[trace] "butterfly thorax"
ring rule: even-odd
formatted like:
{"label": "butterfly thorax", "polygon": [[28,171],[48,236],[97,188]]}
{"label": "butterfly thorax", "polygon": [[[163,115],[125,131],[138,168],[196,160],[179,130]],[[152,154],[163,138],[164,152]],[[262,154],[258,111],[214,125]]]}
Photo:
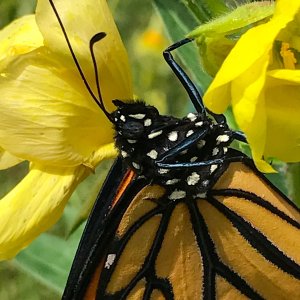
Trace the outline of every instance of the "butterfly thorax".
{"label": "butterfly thorax", "polygon": [[139,176],[143,176],[152,183],[158,183],[175,192],[173,196],[175,200],[179,198],[184,194],[188,194],[195,196],[200,193],[205,193],[210,186],[211,180],[219,168],[217,164],[202,166],[175,168],[163,167],[158,163],[171,164],[195,163],[223,157],[226,154],[228,146],[232,140],[231,132],[228,128],[226,124],[218,124],[208,117],[192,113],[181,119],[168,116],[163,116],[158,113],[157,109],[152,106],[147,106],[142,102],[124,103],[118,100],[114,102],[118,108],[112,115],[114,121],[116,133],[115,139],[116,145],[125,163]]}

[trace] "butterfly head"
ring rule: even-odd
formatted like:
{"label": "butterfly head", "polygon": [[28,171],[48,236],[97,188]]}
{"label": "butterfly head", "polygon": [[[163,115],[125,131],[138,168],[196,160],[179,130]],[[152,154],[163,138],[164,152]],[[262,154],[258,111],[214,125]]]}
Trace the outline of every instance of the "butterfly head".
{"label": "butterfly head", "polygon": [[143,138],[157,126],[157,123],[160,117],[158,110],[152,106],[145,105],[145,103],[141,101],[133,102],[127,102],[125,103],[119,100],[114,100],[113,102],[117,108],[111,115],[117,134],[121,136],[129,141],[137,141]]}

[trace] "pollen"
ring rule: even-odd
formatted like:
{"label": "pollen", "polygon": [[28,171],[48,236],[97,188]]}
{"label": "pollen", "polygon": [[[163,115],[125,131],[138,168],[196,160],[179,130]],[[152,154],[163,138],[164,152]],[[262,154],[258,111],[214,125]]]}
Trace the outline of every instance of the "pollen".
{"label": "pollen", "polygon": [[281,56],[283,60],[284,68],[287,69],[292,69],[292,70],[296,69],[295,65],[297,62],[296,58],[295,58],[294,54],[290,48],[290,47],[289,43],[283,42],[282,43],[280,53]]}

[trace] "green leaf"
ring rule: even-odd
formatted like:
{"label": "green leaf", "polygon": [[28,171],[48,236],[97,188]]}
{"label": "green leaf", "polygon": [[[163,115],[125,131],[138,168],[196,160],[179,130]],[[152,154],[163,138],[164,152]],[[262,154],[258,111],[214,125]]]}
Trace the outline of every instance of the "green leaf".
{"label": "green leaf", "polygon": [[[178,1],[172,0],[154,0],[154,5],[161,17],[163,21],[168,35],[171,41],[175,42],[184,39],[189,32],[197,26],[199,25],[199,21],[192,11],[183,3]],[[187,69],[192,78],[197,84],[202,93],[206,90],[212,78],[203,70],[200,65],[198,53],[196,47],[191,45],[188,45],[183,47],[176,52]]]}
{"label": "green leaf", "polygon": [[193,13],[197,18],[199,22],[199,24],[201,24],[208,21],[217,16],[228,11],[228,9],[223,0],[206,0],[208,1],[203,0],[199,1],[191,0],[183,0],[183,1],[186,5]]}
{"label": "green leaf", "polygon": [[291,164],[287,164],[287,168],[286,181],[285,179],[288,189],[290,198],[293,199],[294,202],[299,208],[300,206],[300,163],[289,163]]}
{"label": "green leaf", "polygon": [[38,238],[27,248],[18,255],[13,261],[15,265],[23,270],[31,276],[35,278],[51,289],[56,291],[61,294],[65,286],[68,275],[78,244],[78,242],[83,230],[83,225],[67,240],[64,240],[55,236],[45,233]]}

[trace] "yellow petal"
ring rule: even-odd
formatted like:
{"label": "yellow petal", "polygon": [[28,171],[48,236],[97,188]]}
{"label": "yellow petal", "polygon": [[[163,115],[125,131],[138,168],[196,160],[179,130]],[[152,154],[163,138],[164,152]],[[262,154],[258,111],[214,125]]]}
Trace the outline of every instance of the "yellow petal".
{"label": "yellow petal", "polygon": [[282,0],[277,0],[276,2],[275,11],[273,19],[283,19],[286,24],[294,19],[295,16],[298,12],[300,8],[300,2],[297,0],[288,0],[290,1]]}
{"label": "yellow petal", "polygon": [[73,72],[62,68],[63,62],[52,56],[43,47],[35,51],[21,56],[10,64],[6,71],[7,77],[0,77],[0,146],[16,156],[32,161],[50,165],[63,166],[74,166],[82,164],[96,149],[112,141],[112,126],[96,104],[91,100],[85,88],[78,88],[80,80]]}
{"label": "yellow petal", "polygon": [[300,70],[276,70],[268,72],[268,84],[265,92],[268,97],[266,98],[267,120],[267,134],[266,147],[265,151],[266,155],[276,157],[284,161],[293,162],[300,161],[300,101],[300,87],[299,83],[300,75]]}
{"label": "yellow petal", "polygon": [[22,159],[19,158],[6,151],[0,147],[0,170],[3,170],[9,168],[22,162]]}
{"label": "yellow petal", "polygon": [[278,70],[272,70],[267,72],[268,77],[270,78],[282,80],[281,82],[279,81],[274,81],[269,83],[270,85],[275,84],[273,85],[278,85],[284,82],[289,85],[299,85],[300,81],[300,70],[280,69],[276,69]]}
{"label": "yellow petal", "polygon": [[[22,54],[27,53],[43,45],[43,38],[36,24],[34,15],[28,15],[14,21],[0,31],[0,61],[6,58],[10,58]],[[0,70],[4,65],[0,62]]]}
{"label": "yellow petal", "polygon": [[266,126],[265,95],[262,90],[265,83],[267,65],[269,61],[262,58],[258,63],[258,64],[249,69],[242,75],[235,79],[232,83],[232,107],[237,123],[247,136],[247,140],[252,151],[252,155],[255,162],[260,171],[267,171],[266,166],[262,169],[263,164],[262,161],[262,157],[265,149],[266,133]]}
{"label": "yellow petal", "polygon": [[92,168],[93,168],[99,164],[99,162],[100,162],[105,159],[114,158],[118,155],[118,152],[116,148],[114,143],[110,143],[101,147],[94,152],[90,158],[86,161],[83,163],[87,166],[92,166]]}
{"label": "yellow petal", "polygon": [[226,59],[204,96],[204,103],[209,109],[217,113],[223,113],[226,109],[230,102],[231,96],[231,92],[230,83],[236,78],[245,72],[252,66],[259,63],[259,60],[263,57],[268,58],[269,62],[272,53],[271,52],[275,38],[278,34],[288,23],[292,21],[300,6],[300,1],[291,1],[291,6],[286,12],[282,13],[282,6],[289,6],[283,1],[278,1],[275,11],[274,16],[270,22],[261,25],[248,30],[239,40]]}
{"label": "yellow petal", "polygon": [[[108,35],[95,45],[95,54],[99,72],[102,96],[108,105],[110,109],[114,109],[111,103],[112,99],[133,99],[131,76],[128,61],[127,54],[115,24],[105,0],[100,0],[96,1],[92,0],[75,0],[67,2],[63,0],[55,0],[54,3],[63,23],[77,58],[90,85],[96,90],[95,86],[94,71],[89,48],[90,39],[97,33],[104,32]],[[65,58],[65,63],[69,62],[74,67],[66,41],[55,15],[47,0],[39,0],[37,5],[36,16],[38,25],[43,35],[45,45],[54,53]]]}
{"label": "yellow petal", "polygon": [[0,201],[0,260],[8,259],[14,257],[18,252],[29,244],[33,239],[53,225],[60,217],[67,201],[78,183],[83,180],[87,174],[87,169],[82,166],[76,168],[60,169],[58,168],[46,169],[42,167],[33,166],[27,176],[7,195]]}

